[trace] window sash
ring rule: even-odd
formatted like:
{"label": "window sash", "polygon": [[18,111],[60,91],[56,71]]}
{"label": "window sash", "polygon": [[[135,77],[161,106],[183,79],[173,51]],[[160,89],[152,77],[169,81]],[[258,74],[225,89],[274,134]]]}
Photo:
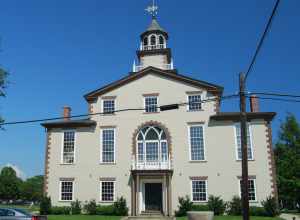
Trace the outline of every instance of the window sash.
{"label": "window sash", "polygon": [[115,197],[115,181],[101,181],[100,184],[101,195],[100,196],[100,201],[105,202],[113,202]]}
{"label": "window sash", "polygon": [[191,111],[197,111],[202,109],[202,105],[201,100],[202,102],[202,98],[201,94],[197,95],[189,95],[188,98],[188,110]]}
{"label": "window sash", "polygon": [[157,96],[149,96],[145,97],[145,112],[149,112],[149,113],[153,112],[157,112],[158,111],[157,107],[158,103],[158,99]]}
{"label": "window sash", "polygon": [[[248,179],[248,193],[249,201],[256,201],[256,183],[255,179]],[[240,195],[242,198],[242,180],[239,180],[240,186]]]}
{"label": "window sash", "polygon": [[[239,160],[242,160],[242,155],[241,138],[241,128],[240,123],[236,123],[238,124],[235,124],[236,144],[237,145],[236,148],[237,152],[236,152],[238,161]],[[253,149],[252,144],[251,131],[250,124],[247,124],[247,154],[248,160],[253,160]]]}
{"label": "window sash", "polygon": [[190,159],[193,161],[198,161],[205,160],[204,143],[204,130],[203,125],[199,125],[195,126],[190,126],[189,129],[189,133],[190,151]]}
{"label": "window sash", "polygon": [[103,100],[103,113],[110,114],[114,113],[115,111],[115,100]]}
{"label": "window sash", "polygon": [[101,162],[104,163],[114,163],[115,161],[115,129],[103,129],[102,132],[101,139],[102,137],[101,143],[102,147],[101,156]]}
{"label": "window sash", "polygon": [[73,181],[61,181],[60,184],[60,200],[63,201],[73,201],[73,197],[74,185]]}
{"label": "window sash", "polygon": [[63,141],[62,158],[62,163],[65,164],[73,164],[75,160],[75,131],[65,131],[63,134]]}
{"label": "window sash", "polygon": [[192,201],[195,202],[203,202],[207,201],[207,180],[193,180],[191,181],[192,193]]}

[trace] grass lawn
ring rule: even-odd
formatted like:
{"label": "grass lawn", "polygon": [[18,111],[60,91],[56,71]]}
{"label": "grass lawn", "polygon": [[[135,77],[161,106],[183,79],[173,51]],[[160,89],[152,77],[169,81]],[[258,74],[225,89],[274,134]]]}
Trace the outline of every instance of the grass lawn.
{"label": "grass lawn", "polygon": [[[242,216],[216,216],[215,215],[214,220],[242,220]],[[282,220],[281,218],[277,217],[262,217],[254,216],[250,216],[250,219],[253,220]],[[187,217],[178,217],[180,218],[175,218],[178,220],[187,220]]]}
{"label": "grass lawn", "polygon": [[123,217],[115,216],[98,216],[80,215],[49,215],[48,218],[48,220],[119,220]]}

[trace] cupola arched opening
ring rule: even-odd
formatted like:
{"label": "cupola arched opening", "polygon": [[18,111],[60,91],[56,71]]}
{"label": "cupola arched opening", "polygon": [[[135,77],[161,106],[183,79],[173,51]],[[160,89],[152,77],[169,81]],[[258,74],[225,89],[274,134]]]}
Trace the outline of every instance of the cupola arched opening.
{"label": "cupola arched opening", "polygon": [[148,46],[148,37],[144,37],[143,41],[143,45],[146,46]]}
{"label": "cupola arched opening", "polygon": [[165,44],[165,40],[163,36],[161,34],[159,37],[159,43],[160,45],[164,45]]}
{"label": "cupola arched opening", "polygon": [[150,38],[150,42],[152,46],[156,45],[156,36],[155,35],[151,35]]}

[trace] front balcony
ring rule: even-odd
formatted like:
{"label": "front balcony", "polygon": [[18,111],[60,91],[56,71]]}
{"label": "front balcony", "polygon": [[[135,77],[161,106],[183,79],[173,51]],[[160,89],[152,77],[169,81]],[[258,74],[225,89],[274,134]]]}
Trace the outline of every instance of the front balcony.
{"label": "front balcony", "polygon": [[131,169],[134,170],[172,170],[172,162],[170,159],[166,160],[147,161],[146,160],[142,161],[139,161],[135,159],[133,159]]}

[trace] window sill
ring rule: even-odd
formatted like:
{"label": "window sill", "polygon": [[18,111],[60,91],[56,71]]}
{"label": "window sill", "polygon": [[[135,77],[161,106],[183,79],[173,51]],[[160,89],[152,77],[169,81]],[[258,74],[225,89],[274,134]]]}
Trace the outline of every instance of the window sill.
{"label": "window sill", "polygon": [[194,203],[207,203],[209,201],[207,200],[203,201],[191,201]]}
{"label": "window sill", "polygon": [[67,166],[72,166],[77,164],[74,163],[61,163],[58,165]]}
{"label": "window sill", "polygon": [[[237,162],[241,162],[243,160],[241,159],[236,159]],[[248,159],[249,162],[254,161],[256,160],[254,159]]]}
{"label": "window sill", "polygon": [[64,203],[74,202],[76,200],[60,200],[57,202]]}
{"label": "window sill", "polygon": [[189,163],[205,163],[208,161],[206,160],[189,160]]}
{"label": "window sill", "polygon": [[201,109],[197,110],[187,110],[187,112],[203,112],[204,110],[205,109]]}
{"label": "window sill", "polygon": [[148,114],[156,114],[161,112],[158,111],[156,112],[144,112],[142,113],[147,115]]}
{"label": "window sill", "polygon": [[107,204],[111,204],[115,202],[116,201],[100,201],[97,203]]}
{"label": "window sill", "polygon": [[116,162],[101,162],[98,164],[103,165],[116,165]]}

